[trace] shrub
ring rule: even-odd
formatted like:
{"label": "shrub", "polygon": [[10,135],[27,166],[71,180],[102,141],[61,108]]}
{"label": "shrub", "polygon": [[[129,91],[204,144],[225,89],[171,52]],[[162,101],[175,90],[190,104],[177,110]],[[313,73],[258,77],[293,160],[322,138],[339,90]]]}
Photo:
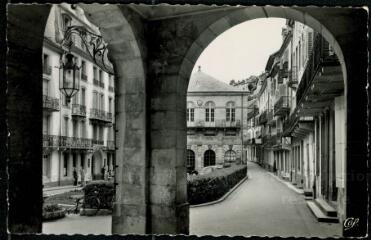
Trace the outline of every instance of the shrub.
{"label": "shrub", "polygon": [[61,218],[65,217],[65,213],[66,211],[61,207],[56,204],[47,204],[49,205],[44,205],[43,208],[42,216],[43,220],[52,220]]}
{"label": "shrub", "polygon": [[204,203],[216,200],[220,198],[225,194],[246,176],[247,172],[247,167],[240,165],[233,165],[227,168],[219,169],[209,174],[195,177],[190,180],[187,185],[188,195],[188,201],[191,205]]}
{"label": "shrub", "polygon": [[83,188],[84,194],[84,203],[83,207],[85,208],[100,209],[112,209],[112,204],[114,197],[114,184],[111,182],[100,180],[98,181],[94,181],[89,183]]}
{"label": "shrub", "polygon": [[58,205],[56,204],[50,204],[48,205],[44,205],[43,207],[43,211],[46,212],[53,212],[58,211],[63,209]]}

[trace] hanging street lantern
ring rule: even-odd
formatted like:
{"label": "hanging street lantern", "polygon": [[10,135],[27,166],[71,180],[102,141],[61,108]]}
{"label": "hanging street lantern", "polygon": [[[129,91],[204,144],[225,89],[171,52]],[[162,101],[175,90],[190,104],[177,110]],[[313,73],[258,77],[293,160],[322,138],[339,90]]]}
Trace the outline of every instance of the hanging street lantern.
{"label": "hanging street lantern", "polygon": [[73,54],[72,55],[69,51],[68,53],[62,55],[61,66],[59,67],[60,71],[60,90],[65,96],[68,103],[69,103],[72,97],[79,91],[80,85],[80,67],[78,67],[76,63],[76,59]]}

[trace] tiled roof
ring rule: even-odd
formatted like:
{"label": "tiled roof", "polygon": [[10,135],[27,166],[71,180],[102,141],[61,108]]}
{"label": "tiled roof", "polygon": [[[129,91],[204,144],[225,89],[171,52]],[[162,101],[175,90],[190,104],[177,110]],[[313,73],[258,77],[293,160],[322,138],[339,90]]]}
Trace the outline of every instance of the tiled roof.
{"label": "tiled roof", "polygon": [[244,91],[239,87],[234,87],[215,78],[203,72],[199,69],[198,71],[193,73],[191,76],[188,88],[188,92],[237,92]]}

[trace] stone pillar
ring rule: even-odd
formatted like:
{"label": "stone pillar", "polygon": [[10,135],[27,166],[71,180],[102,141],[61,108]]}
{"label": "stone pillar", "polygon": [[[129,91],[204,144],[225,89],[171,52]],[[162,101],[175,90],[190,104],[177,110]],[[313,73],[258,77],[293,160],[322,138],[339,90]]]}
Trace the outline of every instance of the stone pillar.
{"label": "stone pillar", "polygon": [[143,74],[143,66],[142,59],[138,57],[127,61],[123,61],[113,56],[115,62],[116,78],[116,105],[115,109],[116,125],[116,157],[115,162],[117,167],[115,176],[117,184],[116,189],[116,198],[113,206],[112,227],[112,233],[116,234],[129,233],[143,234],[148,233],[147,220],[147,205],[148,195],[147,162],[146,115],[146,103],[145,80]]}
{"label": "stone pillar", "polygon": [[188,79],[183,78],[177,75],[162,75],[155,75],[151,81],[151,116],[151,160],[149,172],[150,180],[149,193],[150,191],[150,225],[151,233],[172,234],[181,233],[188,234],[189,216],[189,207],[187,201],[186,159],[186,88]]}
{"label": "stone pillar", "polygon": [[42,73],[42,49],[45,24],[50,10],[50,5],[16,5],[8,4],[7,9],[7,22],[8,26],[7,33],[7,98],[6,107],[8,135],[8,176],[1,179],[8,179],[8,194],[7,199],[9,203],[8,222],[9,232],[35,233],[41,232],[42,218],[42,143],[42,83],[41,79]]}

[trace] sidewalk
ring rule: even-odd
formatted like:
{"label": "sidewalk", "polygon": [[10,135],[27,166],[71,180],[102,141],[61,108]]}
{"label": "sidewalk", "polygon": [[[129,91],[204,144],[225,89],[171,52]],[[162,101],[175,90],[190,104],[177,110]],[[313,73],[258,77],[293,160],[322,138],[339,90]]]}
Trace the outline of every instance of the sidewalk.
{"label": "sidewalk", "polygon": [[81,190],[82,188],[81,186],[65,185],[67,186],[63,186],[53,187],[43,188],[43,195],[46,196],[51,196],[59,194],[66,192],[69,192],[75,190]]}
{"label": "sidewalk", "polygon": [[300,189],[294,186],[291,182],[287,181],[284,180],[279,177],[271,172],[266,172],[276,179],[282,183],[283,183],[289,188],[299,194],[304,194],[304,190],[302,189]]}

